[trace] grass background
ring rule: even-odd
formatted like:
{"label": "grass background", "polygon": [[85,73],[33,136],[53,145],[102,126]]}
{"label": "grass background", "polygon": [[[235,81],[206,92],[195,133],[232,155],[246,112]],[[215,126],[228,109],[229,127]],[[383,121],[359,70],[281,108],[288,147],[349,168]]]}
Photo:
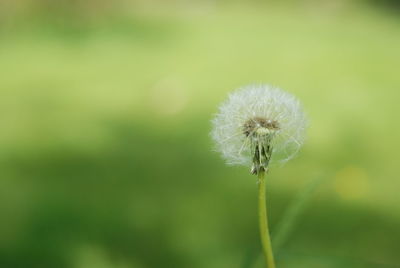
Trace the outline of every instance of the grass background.
{"label": "grass background", "polygon": [[289,207],[296,214],[277,255],[277,267],[399,267],[400,222],[398,156],[400,129],[398,124],[399,104],[400,22],[396,2],[332,1],[276,2],[248,1],[170,1],[116,1],[112,4],[104,1],[20,1],[3,1],[0,7],[0,212],[0,267],[74,267],[78,268],[139,267],[263,267],[259,245],[256,204],[256,179],[243,167],[228,167],[212,149],[213,145],[209,137],[210,121],[219,104],[232,89],[251,83],[268,83],[279,86],[296,95],[302,100],[311,122],[307,142],[298,157],[284,166],[272,169],[267,180],[270,219],[273,234],[286,224],[284,214]]}

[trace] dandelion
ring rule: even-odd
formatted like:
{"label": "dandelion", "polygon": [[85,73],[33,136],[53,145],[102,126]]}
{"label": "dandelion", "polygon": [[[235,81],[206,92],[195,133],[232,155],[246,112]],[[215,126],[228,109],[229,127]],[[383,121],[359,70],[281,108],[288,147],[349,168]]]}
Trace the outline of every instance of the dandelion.
{"label": "dandelion", "polygon": [[299,101],[292,95],[279,89],[266,85],[250,85],[242,88],[230,94],[227,100],[220,107],[218,113],[213,121],[213,129],[211,135],[216,144],[216,148],[222,155],[228,164],[236,164],[249,166],[252,174],[258,175],[259,195],[259,212],[261,237],[264,253],[269,267],[275,267],[269,234],[267,218],[265,195],[265,181],[264,176],[271,163],[283,163],[294,157],[299,150],[304,141],[306,125],[306,118]]}

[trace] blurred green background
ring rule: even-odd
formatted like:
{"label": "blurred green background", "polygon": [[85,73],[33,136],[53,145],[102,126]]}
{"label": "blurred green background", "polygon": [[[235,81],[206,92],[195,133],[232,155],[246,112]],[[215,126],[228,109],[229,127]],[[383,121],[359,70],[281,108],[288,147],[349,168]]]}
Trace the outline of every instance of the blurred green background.
{"label": "blurred green background", "polygon": [[[230,90],[251,83],[268,83],[282,87],[301,99],[311,120],[307,142],[298,157],[284,166],[272,168],[267,180],[270,221],[273,237],[280,230],[287,229],[276,255],[278,267],[400,267],[400,179],[398,174],[400,139],[399,115],[400,79],[400,19],[398,1],[288,1],[250,1],[74,0],[0,0],[0,267],[144,268],[151,267],[192,268],[263,268],[258,235],[256,178],[244,167],[228,167],[214,151],[209,135],[213,115]],[[288,208],[292,216],[284,216]]]}

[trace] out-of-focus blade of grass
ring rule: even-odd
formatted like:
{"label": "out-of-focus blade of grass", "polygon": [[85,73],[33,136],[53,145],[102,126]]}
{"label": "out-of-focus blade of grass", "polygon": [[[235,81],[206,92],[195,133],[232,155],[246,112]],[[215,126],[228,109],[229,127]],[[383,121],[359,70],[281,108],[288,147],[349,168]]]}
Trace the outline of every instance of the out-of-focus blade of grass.
{"label": "out-of-focus blade of grass", "polygon": [[318,174],[308,183],[302,191],[298,193],[284,214],[281,220],[277,226],[276,231],[272,235],[272,241],[275,254],[278,254],[281,247],[285,244],[293,230],[297,221],[302,213],[306,208],[314,193],[320,184],[324,182],[327,177],[323,175]]}
{"label": "out-of-focus blade of grass", "polygon": [[280,263],[287,267],[292,267],[301,268],[305,267],[310,268],[319,267],[330,268],[334,268],[338,267],[343,268],[378,268],[376,267],[385,268],[392,268],[399,267],[392,264],[382,263],[378,263],[371,261],[354,258],[346,256],[322,255],[312,255],[304,254],[296,252],[289,251],[285,251],[280,253],[281,259],[284,260]]}
{"label": "out-of-focus blade of grass", "polygon": [[[387,268],[392,268],[399,267],[392,264],[380,263],[348,257],[340,256],[318,255],[312,255],[289,251],[282,250],[277,259],[278,267],[285,267],[308,268],[318,268],[322,267],[327,268]],[[252,266],[246,266],[248,267],[257,268],[261,268],[266,267],[260,254],[258,259],[257,259],[252,262]]]}
{"label": "out-of-focus blade of grass", "polygon": [[[318,174],[306,185],[302,191],[300,191],[291,203],[278,224],[277,230],[272,234],[272,239],[274,254],[278,254],[281,248],[288,239],[293,230],[298,219],[307,206],[312,197],[319,185],[325,181],[327,177],[326,175]],[[256,254],[247,253],[245,258],[243,262],[242,268],[257,267],[262,267],[258,265],[261,263],[261,256],[260,252]],[[253,256],[256,259],[252,259]]]}
{"label": "out-of-focus blade of grass", "polygon": [[247,251],[242,263],[240,267],[243,268],[249,268],[254,267],[255,264],[258,260],[260,253],[259,255],[259,251],[253,247],[250,247]]}

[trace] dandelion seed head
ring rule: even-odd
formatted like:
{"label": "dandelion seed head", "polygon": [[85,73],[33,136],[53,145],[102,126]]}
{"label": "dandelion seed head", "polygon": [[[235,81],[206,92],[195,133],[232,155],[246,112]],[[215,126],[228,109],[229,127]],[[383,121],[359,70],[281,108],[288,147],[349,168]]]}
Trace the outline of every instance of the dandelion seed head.
{"label": "dandelion seed head", "polygon": [[282,163],[287,161],[294,157],[304,142],[307,121],[300,102],[292,95],[278,88],[272,87],[268,85],[250,85],[239,89],[230,94],[227,100],[219,107],[219,111],[213,121],[213,128],[211,135],[216,144],[216,150],[220,152],[228,164],[250,165],[253,164],[253,173],[257,173],[261,167],[266,169],[270,162],[278,162]]}

